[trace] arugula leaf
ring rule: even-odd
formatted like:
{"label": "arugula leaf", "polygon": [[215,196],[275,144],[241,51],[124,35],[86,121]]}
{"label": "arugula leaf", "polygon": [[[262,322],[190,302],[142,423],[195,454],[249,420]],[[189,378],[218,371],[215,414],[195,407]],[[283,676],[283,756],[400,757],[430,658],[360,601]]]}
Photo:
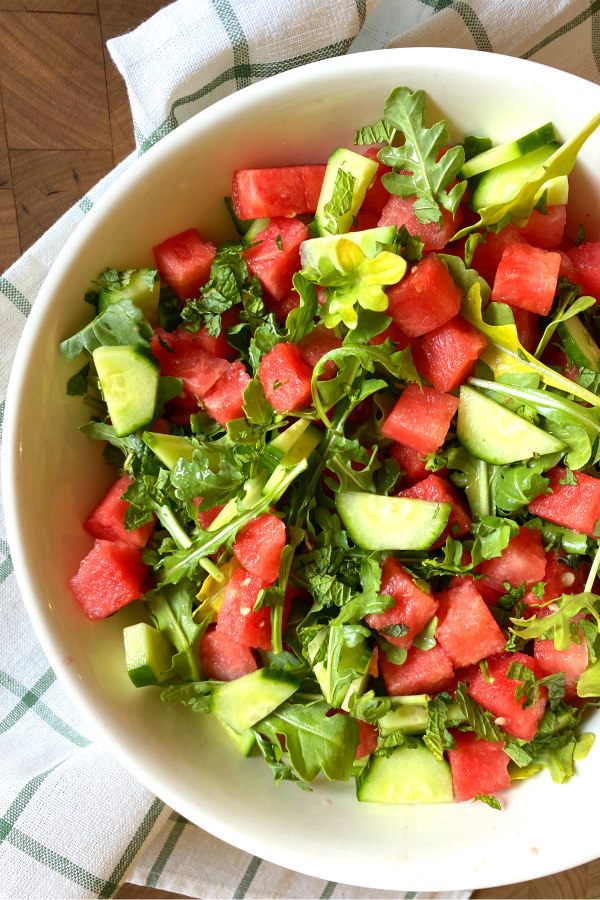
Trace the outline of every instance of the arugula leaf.
{"label": "arugula leaf", "polygon": [[582,611],[592,616],[600,628],[600,615],[597,608],[600,600],[599,596],[588,591],[576,594],[563,595],[551,603],[558,605],[558,610],[540,619],[511,618],[512,630],[518,637],[529,639],[553,634],[554,645],[557,650],[565,650],[569,648],[572,639],[570,625],[573,617]]}
{"label": "arugula leaf", "polygon": [[595,298],[588,296],[581,296],[581,288],[563,277],[559,281],[557,285],[558,301],[557,311],[546,327],[536,349],[534,356],[539,359],[554,334],[559,323],[574,317],[595,304]]}
{"label": "arugula leaf", "polygon": [[388,146],[379,152],[378,159],[386,165],[391,166],[394,171],[384,175],[382,181],[387,190],[404,198],[417,196],[412,206],[415,216],[422,224],[442,222],[442,207],[454,214],[466,188],[466,181],[459,182],[448,190],[464,163],[464,150],[462,146],[451,147],[438,161],[438,152],[451,142],[446,121],[441,121],[427,129],[424,119],[426,95],[423,91],[411,92],[407,87],[400,87],[393,90],[386,102],[383,120],[404,135],[404,144],[399,147]]}
{"label": "arugula leaf", "polygon": [[131,300],[125,299],[110,305],[81,330],[71,337],[61,342],[60,349],[63,355],[70,360],[75,359],[81,352],[87,352],[90,356],[99,346],[133,345],[142,345],[149,348],[149,341],[153,334],[153,330],[141,311]]}
{"label": "arugula leaf", "polygon": [[170,471],[170,479],[179,500],[186,501],[201,497],[202,499],[198,507],[198,511],[204,511],[225,503],[237,495],[246,480],[248,473],[239,464],[231,447],[221,442],[217,452],[208,456],[205,448],[198,447],[194,450],[191,463],[181,457]]}
{"label": "arugula leaf", "polygon": [[202,325],[206,327],[209,334],[217,337],[221,331],[221,316],[225,311],[242,302],[242,292],[247,291],[254,295],[261,290],[249,274],[245,258],[241,255],[244,245],[240,242],[227,242],[221,247],[212,261],[210,275],[198,298],[190,298],[181,312],[182,319],[191,329],[198,330]]}
{"label": "arugula leaf", "polygon": [[471,551],[471,564],[476,567],[482,561],[500,556],[503,551],[508,545],[510,539],[518,534],[519,528],[518,523],[511,519],[494,516],[482,516],[478,522],[473,523],[471,530],[475,538]]}
{"label": "arugula leaf", "polygon": [[319,308],[318,297],[315,285],[300,272],[293,275],[292,283],[300,298],[300,306],[291,310],[287,316],[285,325],[287,341],[296,343],[312,331],[315,327],[314,320]]}
{"label": "arugula leaf", "polygon": [[190,707],[194,712],[205,714],[211,712],[211,699],[212,691],[222,682],[214,681],[193,681],[180,684],[172,684],[165,688],[161,692],[161,699],[168,703],[181,703]]}
{"label": "arugula leaf", "polygon": [[295,783],[302,789],[308,791],[313,790],[303,780],[296,775],[291,766],[287,764],[283,758],[284,752],[279,739],[270,740],[254,729],[254,733],[257,745],[265,761],[270,768],[273,774],[275,783],[278,784],[283,780],[289,780]]}
{"label": "arugula leaf", "polygon": [[88,390],[88,377],[90,369],[90,363],[88,363],[67,381],[67,395],[72,396],[84,396]]}
{"label": "arugula leaf", "polygon": [[147,592],[145,596],[145,602],[153,623],[178,651],[172,660],[172,671],[185,681],[194,682],[200,681],[198,644],[210,620],[208,618],[199,624],[194,621],[193,612],[197,589],[193,582],[187,579],[182,581],[176,586],[171,585]]}
{"label": "arugula leaf", "polygon": [[495,467],[490,481],[495,505],[497,510],[506,516],[519,511],[536,497],[544,493],[551,480],[542,474],[559,463],[561,454],[554,454],[540,460],[531,460],[526,464],[509,466]]}
{"label": "arugula leaf", "polygon": [[407,230],[406,226],[401,225],[397,231],[395,243],[401,256],[409,262],[418,262],[422,260],[423,254],[423,249],[425,245],[420,239],[418,235],[413,235]]}
{"label": "arugula leaf", "polygon": [[523,699],[522,708],[527,709],[539,700],[541,686],[546,686],[548,693],[548,698],[550,709],[554,710],[563,699],[565,692],[565,676],[564,672],[554,674],[538,679],[530,668],[514,659],[507,670],[507,677],[522,682],[515,687],[515,699],[518,703]]}

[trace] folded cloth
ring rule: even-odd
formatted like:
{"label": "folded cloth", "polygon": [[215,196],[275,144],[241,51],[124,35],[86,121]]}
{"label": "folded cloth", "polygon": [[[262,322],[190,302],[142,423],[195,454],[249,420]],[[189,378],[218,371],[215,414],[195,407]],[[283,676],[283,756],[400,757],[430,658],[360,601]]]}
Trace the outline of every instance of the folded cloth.
{"label": "folded cloth", "polygon": [[[232,848],[193,826],[147,791],[96,743],[63,693],[38,644],[19,597],[2,519],[0,527],[0,758],[0,898],[110,897],[127,881],[202,898],[429,897],[433,894],[366,890],[297,875]],[[272,74],[330,56],[391,46],[452,46],[499,52],[537,60],[600,81],[599,6],[586,0],[383,0],[287,0],[280,4],[247,0],[176,0],[132,32],[109,42],[109,51],[127,83],[138,150],[97,185],[0,278],[0,308],[4,325],[0,342],[0,422],[11,366],[24,323],[48,270],[62,245],[90,208],[136,157],[183,121],[227,94]],[[436,896],[468,897],[468,891]]]}

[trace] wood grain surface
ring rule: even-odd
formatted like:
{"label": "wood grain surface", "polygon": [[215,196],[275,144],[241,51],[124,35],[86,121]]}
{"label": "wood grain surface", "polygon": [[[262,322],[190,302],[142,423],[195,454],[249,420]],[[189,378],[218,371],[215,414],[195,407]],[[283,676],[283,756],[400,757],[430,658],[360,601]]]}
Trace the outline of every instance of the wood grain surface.
{"label": "wood grain surface", "polygon": [[[53,222],[134,148],[133,131],[125,86],[104,45],[109,38],[133,29],[165,4],[159,0],[0,0],[0,273],[48,229]],[[599,860],[554,876],[524,883],[474,892],[474,898],[600,898],[600,864]],[[183,896],[126,883],[117,894],[117,898],[172,898]]]}

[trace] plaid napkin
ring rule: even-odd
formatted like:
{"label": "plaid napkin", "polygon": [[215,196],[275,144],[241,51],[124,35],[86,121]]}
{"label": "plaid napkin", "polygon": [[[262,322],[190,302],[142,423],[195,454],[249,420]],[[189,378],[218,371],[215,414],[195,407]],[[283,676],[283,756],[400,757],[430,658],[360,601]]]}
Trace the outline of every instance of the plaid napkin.
{"label": "plaid napkin", "polygon": [[[164,806],[95,743],[60,688],[39,647],[19,597],[3,524],[0,520],[0,807],[0,898],[112,897],[125,881],[204,898],[423,898],[438,895],[380,891],[369,891],[298,875],[223,844]],[[135,158],[183,121],[227,94],[272,74],[330,56],[390,46],[456,46],[531,58],[600,82],[600,4],[594,0],[378,0],[287,0],[280,4],[250,0],[177,0],[131,33],[109,42],[109,49],[128,86],[138,150],[92,190],[0,278],[0,310],[3,326],[0,342],[0,428],[10,370],[24,322],[58,250],[98,198]],[[470,896],[464,891],[443,894],[447,898]]]}

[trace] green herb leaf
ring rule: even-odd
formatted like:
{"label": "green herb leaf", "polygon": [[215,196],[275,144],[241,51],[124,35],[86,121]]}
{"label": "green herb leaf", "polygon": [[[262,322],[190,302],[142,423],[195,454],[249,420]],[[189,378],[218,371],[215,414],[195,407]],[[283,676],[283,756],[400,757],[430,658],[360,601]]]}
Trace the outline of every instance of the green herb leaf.
{"label": "green herb leaf", "polygon": [[88,363],[67,381],[67,394],[71,396],[84,396],[88,390],[88,377],[90,369],[90,363]]}
{"label": "green herb leaf", "polygon": [[67,359],[72,360],[84,351],[91,355],[95,349],[101,346],[134,345],[142,345],[149,348],[149,341],[152,336],[153,331],[140,309],[127,298],[110,305],[91,322],[80,331],[60,344],[60,350]]}

